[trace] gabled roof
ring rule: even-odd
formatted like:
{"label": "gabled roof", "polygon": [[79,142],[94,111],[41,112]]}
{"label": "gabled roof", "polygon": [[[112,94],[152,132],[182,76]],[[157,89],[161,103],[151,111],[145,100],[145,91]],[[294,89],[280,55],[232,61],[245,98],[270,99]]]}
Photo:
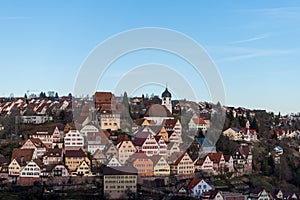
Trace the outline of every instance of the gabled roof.
{"label": "gabled roof", "polygon": [[86,157],[86,155],[82,149],[78,149],[80,150],[66,150],[65,155],[65,157]]}
{"label": "gabled roof", "polygon": [[207,155],[210,159],[212,161],[215,163],[219,163],[221,160],[221,158],[223,154],[221,153],[208,153]]}
{"label": "gabled roof", "polygon": [[173,131],[167,131],[168,135],[169,139],[170,137],[173,133],[174,133],[176,132],[172,130]]}
{"label": "gabled roof", "polygon": [[92,156],[95,160],[96,159],[99,158],[97,159],[102,158],[106,158],[106,153],[105,155],[104,151],[102,151],[99,149],[97,149]]}
{"label": "gabled roof", "polygon": [[192,190],[196,185],[197,187],[197,183],[198,184],[203,180],[201,179],[195,178],[189,183],[188,188],[190,190]]}
{"label": "gabled roof", "polygon": [[112,148],[115,148],[117,151],[117,148],[114,144],[109,141],[105,146],[103,150],[103,153],[107,153],[108,150]]}
{"label": "gabled roof", "polygon": [[151,135],[151,133],[149,132],[138,132],[135,137],[133,141],[133,144],[136,146],[142,146],[149,135]]}
{"label": "gabled roof", "polygon": [[32,158],[34,153],[34,149],[13,149],[12,156],[11,155],[11,160],[12,162],[14,158],[24,158],[22,159],[26,162],[29,162]]}
{"label": "gabled roof", "polygon": [[164,138],[161,136],[154,136],[155,139],[157,143],[158,143],[161,138]]}
{"label": "gabled roof", "polygon": [[90,165],[85,161],[87,160],[82,160],[79,165],[78,165],[74,171],[75,171],[79,170],[77,169],[81,167],[80,166],[84,163],[88,166],[89,166],[89,170],[90,169]]}
{"label": "gabled roof", "polygon": [[161,158],[164,159],[164,157],[159,155],[153,155],[152,157],[151,155],[151,159],[153,162],[153,166],[154,166],[158,163]]}
{"label": "gabled roof", "polygon": [[37,148],[47,148],[43,142],[38,138],[31,138],[27,140],[26,141],[24,144],[29,141],[31,141],[32,144]]}
{"label": "gabled roof", "polygon": [[198,158],[195,163],[195,165],[197,165],[202,166],[204,162],[206,157],[204,158]]}
{"label": "gabled roof", "polygon": [[46,134],[46,133],[50,135],[52,135],[56,127],[58,127],[59,130],[62,130],[62,124],[56,124],[52,125],[44,125],[35,127],[34,132],[33,130],[34,134],[32,135]]}
{"label": "gabled roof", "polygon": [[165,119],[163,122],[164,127],[167,129],[173,129],[178,121],[177,119]]}
{"label": "gabled roof", "polygon": [[182,152],[184,153],[180,152],[182,153],[181,156],[180,156],[176,159],[174,163],[175,165],[179,164],[182,159],[186,154],[190,157],[187,152]]}

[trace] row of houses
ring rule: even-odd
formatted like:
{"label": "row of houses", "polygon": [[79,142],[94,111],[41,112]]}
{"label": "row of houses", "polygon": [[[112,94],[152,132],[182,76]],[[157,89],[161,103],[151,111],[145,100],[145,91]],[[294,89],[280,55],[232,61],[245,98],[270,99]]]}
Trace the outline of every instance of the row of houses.
{"label": "row of houses", "polygon": [[239,128],[234,127],[232,128],[228,128],[227,130],[223,131],[223,135],[228,137],[231,140],[235,141],[250,142],[257,142],[258,140],[258,132],[257,134],[256,130],[248,128],[243,128],[239,129]]}

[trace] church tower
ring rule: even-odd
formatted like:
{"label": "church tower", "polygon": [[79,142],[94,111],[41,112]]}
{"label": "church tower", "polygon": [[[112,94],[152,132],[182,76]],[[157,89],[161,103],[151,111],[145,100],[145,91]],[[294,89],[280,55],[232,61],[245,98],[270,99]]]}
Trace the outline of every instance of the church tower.
{"label": "church tower", "polygon": [[166,107],[172,114],[172,108],[171,97],[171,93],[168,91],[167,86],[165,90],[162,94],[162,105],[166,106]]}

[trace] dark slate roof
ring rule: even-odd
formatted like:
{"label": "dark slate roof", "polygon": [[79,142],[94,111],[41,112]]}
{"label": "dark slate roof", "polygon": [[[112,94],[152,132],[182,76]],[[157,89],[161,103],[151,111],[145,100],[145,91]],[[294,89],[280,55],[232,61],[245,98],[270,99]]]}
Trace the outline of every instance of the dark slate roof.
{"label": "dark slate roof", "polygon": [[162,97],[171,97],[171,93],[169,92],[167,88],[166,88],[164,92],[162,93]]}
{"label": "dark slate roof", "polygon": [[137,169],[131,166],[122,166],[118,167],[114,167],[114,168],[109,167],[105,167],[103,170],[103,175],[137,175]]}

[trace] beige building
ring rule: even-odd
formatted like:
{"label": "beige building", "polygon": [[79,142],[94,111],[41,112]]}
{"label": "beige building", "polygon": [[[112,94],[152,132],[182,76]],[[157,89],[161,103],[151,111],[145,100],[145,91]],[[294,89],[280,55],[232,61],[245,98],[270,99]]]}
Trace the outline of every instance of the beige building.
{"label": "beige building", "polygon": [[90,161],[86,155],[83,151],[84,150],[81,149],[77,150],[66,150],[65,155],[65,165],[68,167],[70,171],[75,171],[78,166],[83,162],[81,161],[86,161],[90,166]]}
{"label": "beige building", "polygon": [[41,169],[40,163],[36,162],[39,160],[35,161],[31,160],[33,161],[28,162],[26,166],[20,171],[20,177],[34,178],[38,178],[40,177]]}
{"label": "beige building", "polygon": [[113,168],[107,167],[103,169],[103,181],[104,195],[109,199],[124,199],[128,198],[128,190],[132,192],[132,193],[136,193],[137,191],[137,170],[133,167],[125,166],[127,167],[115,167]]}
{"label": "beige building", "polygon": [[189,156],[187,152],[182,152],[178,154],[176,153],[174,153],[171,157],[172,164],[170,165],[171,167],[171,172],[172,174],[183,175],[193,174],[195,170],[193,161],[190,156]]}
{"label": "beige building", "polygon": [[203,157],[205,158],[200,158],[196,160],[194,164],[196,172],[197,171],[201,171],[206,172],[210,174],[213,174],[214,170],[213,165],[213,161],[209,159],[211,158],[208,156]]}
{"label": "beige building", "polygon": [[120,163],[123,165],[124,165],[126,161],[127,161],[130,156],[136,152],[136,149],[133,143],[129,140],[123,140],[125,141],[121,141],[117,146],[119,158]]}
{"label": "beige building", "polygon": [[83,176],[92,176],[92,174],[90,166],[85,160],[83,160],[72,174],[72,175]]}
{"label": "beige building", "polygon": [[100,125],[102,130],[106,130],[109,129],[113,131],[120,129],[120,114],[114,112],[110,110],[101,110],[100,113]]}
{"label": "beige building", "polygon": [[19,176],[21,170],[25,165],[26,167],[26,162],[22,162],[20,158],[16,158],[9,164],[8,168],[9,176]]}
{"label": "beige building", "polygon": [[46,151],[46,147],[44,143],[38,138],[29,138],[31,139],[27,139],[27,140],[23,145],[21,148],[22,149],[33,149],[35,151],[35,155],[40,158],[44,155]]}
{"label": "beige building", "polygon": [[162,156],[152,156],[151,158],[153,162],[153,170],[154,176],[169,176],[170,174],[170,166],[167,162],[165,158]]}
{"label": "beige building", "polygon": [[241,130],[237,128],[228,128],[227,130],[223,131],[223,135],[229,137],[230,140],[238,141],[243,139],[242,138],[243,135]]}

